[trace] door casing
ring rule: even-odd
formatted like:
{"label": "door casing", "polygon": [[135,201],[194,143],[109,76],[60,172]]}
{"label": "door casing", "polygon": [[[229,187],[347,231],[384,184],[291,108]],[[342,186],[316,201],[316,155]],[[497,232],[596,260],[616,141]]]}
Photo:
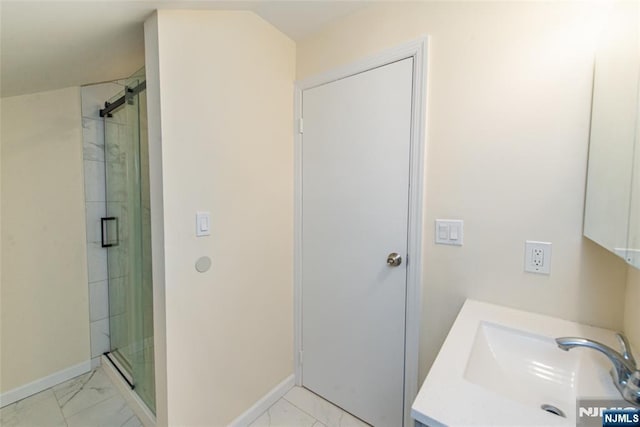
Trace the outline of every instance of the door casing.
{"label": "door casing", "polygon": [[296,82],[294,92],[294,111],[296,128],[294,132],[294,335],[294,364],[296,385],[302,386],[302,368],[301,364],[302,340],[302,169],[302,91],[360,73],[404,59],[410,58],[414,59],[410,153],[409,207],[407,269],[404,389],[404,427],[413,427],[410,414],[411,406],[418,392],[419,358],[419,348],[422,290],[423,205],[424,191],[425,139],[427,63],[428,37],[423,36],[417,39],[347,65]]}

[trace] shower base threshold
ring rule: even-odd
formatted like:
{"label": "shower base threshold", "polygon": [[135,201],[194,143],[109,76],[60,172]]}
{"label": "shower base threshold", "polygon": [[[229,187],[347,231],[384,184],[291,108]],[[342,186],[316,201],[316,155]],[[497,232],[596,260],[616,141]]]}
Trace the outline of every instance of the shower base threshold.
{"label": "shower base threshold", "polygon": [[156,427],[156,418],[154,414],[134,391],[131,385],[127,379],[125,379],[120,370],[112,360],[113,358],[103,355],[101,358],[101,364],[105,372],[109,377],[125,400],[130,406],[136,415],[145,427]]}
{"label": "shower base threshold", "polygon": [[113,352],[107,352],[103,354],[123,378],[127,382],[131,389],[135,389],[135,384],[133,378],[129,373],[130,371],[123,364],[119,359],[117,355]]}

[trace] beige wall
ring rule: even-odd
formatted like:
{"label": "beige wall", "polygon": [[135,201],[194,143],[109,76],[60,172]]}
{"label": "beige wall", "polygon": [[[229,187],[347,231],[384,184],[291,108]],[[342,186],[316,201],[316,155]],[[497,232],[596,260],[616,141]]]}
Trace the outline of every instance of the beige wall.
{"label": "beige wall", "polygon": [[[426,34],[430,35],[427,113],[424,283],[420,357],[420,382],[425,376],[465,298],[472,298],[615,329],[622,327],[621,305],[627,269],[623,261],[582,237],[582,230],[593,58],[592,34],[594,14],[585,4],[561,2],[469,2],[419,2],[373,5],[346,17],[297,45],[297,79],[302,79]],[[553,242],[553,257],[550,276],[523,273],[524,243],[527,239]],[[465,246],[459,247],[434,245],[433,226],[435,218],[459,218],[465,220]]]}
{"label": "beige wall", "polygon": [[88,361],[90,357],[84,197],[83,193],[82,132],[79,87],[1,99],[1,169],[2,237],[1,316],[0,320],[2,345],[0,391],[6,392],[64,369]]}
{"label": "beige wall", "polygon": [[629,339],[635,351],[636,358],[640,358],[640,310],[637,308],[640,307],[640,270],[629,266],[628,270],[626,296],[624,314],[624,333]]}
{"label": "beige wall", "polygon": [[[163,204],[164,259],[157,260],[158,251],[154,249],[154,262],[163,264],[166,341],[167,420],[170,425],[226,425],[293,372],[292,278],[293,206],[292,102],[295,67],[295,44],[267,22],[248,12],[177,11],[162,10],[147,23],[147,70],[149,81],[149,105],[153,104],[152,87],[159,91],[160,111],[149,112],[151,162],[162,161],[162,171],[152,169],[152,205]],[[209,237],[195,238],[195,215],[198,210],[211,211],[212,231]],[[200,256],[211,256],[212,267],[207,273],[197,273],[193,265]],[[163,186],[160,195],[158,178]],[[159,232],[154,228],[154,240]]]}

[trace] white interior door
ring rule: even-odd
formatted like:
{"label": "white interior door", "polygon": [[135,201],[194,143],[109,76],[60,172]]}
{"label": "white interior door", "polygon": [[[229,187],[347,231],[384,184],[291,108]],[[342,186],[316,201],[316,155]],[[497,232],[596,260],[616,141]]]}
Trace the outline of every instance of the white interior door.
{"label": "white interior door", "polygon": [[[413,59],[409,58],[303,91],[302,110],[304,125],[302,156],[302,381],[305,387],[376,427],[397,427],[403,425],[407,228],[408,222]],[[388,255],[395,252],[402,257],[402,263],[395,267],[387,264]]]}

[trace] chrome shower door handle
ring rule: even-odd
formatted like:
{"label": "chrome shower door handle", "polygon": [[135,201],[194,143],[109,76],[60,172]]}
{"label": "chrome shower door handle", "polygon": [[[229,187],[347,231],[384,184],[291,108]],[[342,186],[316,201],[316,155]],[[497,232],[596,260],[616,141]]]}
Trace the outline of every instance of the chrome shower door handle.
{"label": "chrome shower door handle", "polygon": [[402,257],[398,254],[394,252],[395,253],[390,253],[387,258],[387,264],[392,267],[395,267],[401,265],[402,261]]}

